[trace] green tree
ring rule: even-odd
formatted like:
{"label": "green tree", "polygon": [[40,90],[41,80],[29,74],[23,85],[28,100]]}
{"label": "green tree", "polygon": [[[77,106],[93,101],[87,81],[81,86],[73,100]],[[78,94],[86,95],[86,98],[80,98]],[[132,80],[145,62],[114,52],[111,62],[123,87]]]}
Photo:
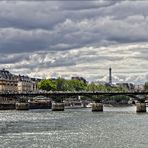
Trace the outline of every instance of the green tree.
{"label": "green tree", "polygon": [[45,79],[47,80],[42,80],[42,81],[38,83],[38,88],[44,90],[48,91],[52,90],[52,91],[56,90],[56,86],[55,82],[54,82],[50,79]]}
{"label": "green tree", "polygon": [[86,90],[86,84],[83,82],[79,80],[66,80],[65,84],[63,85],[65,85],[65,89],[69,90],[70,91],[79,91]]}
{"label": "green tree", "polygon": [[96,84],[92,82],[92,83],[88,85],[88,90],[91,91],[95,91],[99,90],[99,85],[96,85]]}
{"label": "green tree", "polygon": [[87,86],[87,90],[90,91],[107,91],[108,87],[107,89],[107,86],[98,84],[96,84],[92,82],[93,83],[88,84]]}
{"label": "green tree", "polygon": [[144,85],[144,90],[147,91],[148,91],[148,83],[147,81]]}
{"label": "green tree", "polygon": [[64,87],[65,82],[66,84],[66,80],[62,78],[59,77],[55,82],[56,86],[56,90],[59,91],[66,91],[66,89]]}

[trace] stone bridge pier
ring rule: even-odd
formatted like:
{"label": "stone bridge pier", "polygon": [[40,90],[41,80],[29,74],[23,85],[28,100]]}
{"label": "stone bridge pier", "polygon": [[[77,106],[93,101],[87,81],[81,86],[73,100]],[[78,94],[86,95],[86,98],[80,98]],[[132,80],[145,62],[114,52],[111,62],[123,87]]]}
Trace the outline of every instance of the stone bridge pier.
{"label": "stone bridge pier", "polygon": [[136,104],[136,111],[137,113],[142,112],[146,112],[146,105],[145,100],[139,100]]}
{"label": "stone bridge pier", "polygon": [[63,103],[64,96],[56,96],[54,97],[53,98],[52,105],[51,109],[52,107],[52,111],[64,111],[65,106],[64,108],[64,101]]}
{"label": "stone bridge pier", "polygon": [[103,112],[103,103],[101,102],[95,101],[94,103],[93,101],[92,108],[92,112]]}
{"label": "stone bridge pier", "polygon": [[64,103],[62,102],[52,102],[52,111],[64,111]]}

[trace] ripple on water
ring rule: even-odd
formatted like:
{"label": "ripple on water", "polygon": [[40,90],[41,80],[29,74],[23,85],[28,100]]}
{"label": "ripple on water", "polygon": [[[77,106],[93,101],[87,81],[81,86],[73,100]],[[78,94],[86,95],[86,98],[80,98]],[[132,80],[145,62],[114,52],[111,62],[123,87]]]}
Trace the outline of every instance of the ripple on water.
{"label": "ripple on water", "polygon": [[51,112],[51,110],[40,110],[18,111],[0,111],[0,145],[6,148],[10,147],[13,148],[19,147],[20,148],[33,148],[37,147],[50,148],[76,148],[80,147],[89,148],[99,148],[97,147],[106,148],[147,148],[148,143],[147,140],[148,135],[147,128],[148,122],[147,113],[143,114],[135,114],[135,107],[126,107],[122,108],[118,107],[117,108],[111,107],[105,107],[104,112],[100,113],[95,113],[91,112],[91,109],[77,109],[75,110],[71,109],[67,109],[63,112]]}

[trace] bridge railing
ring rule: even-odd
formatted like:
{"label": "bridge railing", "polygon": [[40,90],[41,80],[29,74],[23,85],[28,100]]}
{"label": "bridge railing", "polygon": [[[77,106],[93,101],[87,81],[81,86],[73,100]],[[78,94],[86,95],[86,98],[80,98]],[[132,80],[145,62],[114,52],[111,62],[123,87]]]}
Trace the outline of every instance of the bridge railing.
{"label": "bridge railing", "polygon": [[27,95],[31,94],[29,95],[33,94],[31,95],[36,94],[40,94],[38,95],[43,94],[97,94],[95,95],[99,94],[101,95],[102,94],[138,94],[136,95],[140,94],[138,95],[143,94],[148,94],[148,91],[125,91],[127,92],[119,91],[52,91],[40,92],[36,91],[38,92],[0,92],[0,95],[25,95],[29,94]]}

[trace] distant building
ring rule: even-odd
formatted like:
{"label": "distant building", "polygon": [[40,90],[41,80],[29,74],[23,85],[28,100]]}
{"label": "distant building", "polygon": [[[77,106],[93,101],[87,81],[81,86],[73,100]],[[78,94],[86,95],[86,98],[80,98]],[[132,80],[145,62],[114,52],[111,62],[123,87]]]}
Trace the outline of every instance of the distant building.
{"label": "distant building", "polygon": [[31,80],[37,83],[43,80],[44,79],[36,78],[31,78]]}
{"label": "distant building", "polygon": [[18,76],[10,73],[8,70],[3,69],[1,70],[0,71],[0,92],[29,92],[36,91],[37,89],[37,84],[40,80],[41,82],[41,79],[31,78],[27,76],[23,76],[19,75]]}
{"label": "distant building", "polygon": [[117,83],[115,84],[119,87],[121,87],[127,90],[132,91],[136,88],[135,87],[134,84],[130,83]]}
{"label": "distant building", "polygon": [[135,91],[144,91],[144,85],[142,84],[138,84],[140,85],[135,85]]}
{"label": "distant building", "polygon": [[104,81],[94,81],[93,83],[97,85],[106,85],[106,82]]}
{"label": "distant building", "polygon": [[17,77],[16,76],[12,74],[8,71],[4,69],[2,70],[0,70],[0,91],[8,92],[12,92],[17,91]]}
{"label": "distant building", "polygon": [[18,92],[32,92],[37,90],[37,82],[35,81],[36,80],[27,76],[23,76],[19,75],[18,78]]}
{"label": "distant building", "polygon": [[85,79],[82,77],[73,77],[70,79],[74,80],[78,80],[84,82],[86,84],[87,83],[86,79]]}

